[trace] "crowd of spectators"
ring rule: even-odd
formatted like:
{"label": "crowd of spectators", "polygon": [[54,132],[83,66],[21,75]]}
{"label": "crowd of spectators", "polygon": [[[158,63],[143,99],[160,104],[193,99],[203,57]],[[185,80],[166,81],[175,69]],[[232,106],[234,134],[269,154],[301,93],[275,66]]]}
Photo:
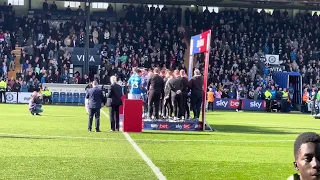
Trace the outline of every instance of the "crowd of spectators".
{"label": "crowd of spectators", "polygon": [[[287,12],[282,12],[275,10],[272,15],[262,11],[229,9],[217,13],[195,8],[191,10],[187,8],[183,16],[181,7],[151,7],[140,5],[136,7],[132,5],[123,6],[124,17],[120,17],[118,22],[109,22],[101,18],[90,26],[90,48],[100,47],[98,52],[101,56],[101,68],[98,75],[93,72],[82,77],[77,72],[70,76],[69,71],[73,47],[84,47],[85,29],[84,21],[79,21],[76,17],[64,23],[58,24],[42,17],[29,18],[25,16],[21,18],[15,18],[12,6],[2,5],[2,12],[0,38],[1,67],[0,74],[11,82],[11,77],[6,77],[7,72],[15,68],[11,51],[17,45],[22,47],[20,63],[22,68],[17,74],[17,82],[21,87],[25,84],[29,87],[38,87],[44,83],[87,83],[94,78],[98,79],[102,84],[109,84],[109,76],[116,75],[122,82],[126,82],[132,71],[132,67],[143,67],[149,69],[156,67],[171,69],[185,69],[184,60],[184,54],[188,46],[186,34],[198,34],[208,29],[213,30],[210,55],[208,84],[218,91],[224,92],[226,98],[232,98],[237,88],[242,87],[250,98],[250,93],[257,90],[262,91],[271,86],[278,87],[271,79],[272,70],[269,65],[264,63],[264,54],[279,54],[283,66],[287,72],[301,72],[305,88],[320,83],[319,38],[320,31],[318,15],[305,14],[297,13],[293,19]],[[204,67],[204,56],[200,54],[195,57],[197,63],[195,67],[202,71]],[[43,6],[48,11],[53,10],[48,4]],[[112,11],[112,5],[107,11]]]}

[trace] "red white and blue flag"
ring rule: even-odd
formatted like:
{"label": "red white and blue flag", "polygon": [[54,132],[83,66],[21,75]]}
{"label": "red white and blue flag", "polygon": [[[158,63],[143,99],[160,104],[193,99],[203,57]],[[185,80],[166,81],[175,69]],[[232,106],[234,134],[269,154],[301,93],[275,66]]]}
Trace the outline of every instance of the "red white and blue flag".
{"label": "red white and blue flag", "polygon": [[210,40],[210,36],[211,32],[209,31],[207,31],[195,36],[193,36],[191,37],[192,47],[192,51],[190,55],[192,55],[200,53],[207,52],[209,49],[208,44]]}

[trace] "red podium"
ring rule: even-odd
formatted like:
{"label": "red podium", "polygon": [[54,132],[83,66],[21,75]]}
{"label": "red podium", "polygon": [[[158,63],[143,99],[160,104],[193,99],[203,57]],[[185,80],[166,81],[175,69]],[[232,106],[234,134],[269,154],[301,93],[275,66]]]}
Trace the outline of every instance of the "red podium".
{"label": "red podium", "polygon": [[143,104],[142,100],[130,100],[126,99],[124,100],[123,117],[123,132],[142,132],[142,108]]}

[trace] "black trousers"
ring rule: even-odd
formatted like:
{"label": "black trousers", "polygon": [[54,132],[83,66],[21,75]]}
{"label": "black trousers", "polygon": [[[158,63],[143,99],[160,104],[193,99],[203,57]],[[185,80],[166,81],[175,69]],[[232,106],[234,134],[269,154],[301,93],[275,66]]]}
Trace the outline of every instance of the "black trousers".
{"label": "black trousers", "polygon": [[271,100],[267,99],[266,100],[266,110],[267,112],[271,112]]}
{"label": "black trousers", "polygon": [[162,96],[162,100],[160,97],[159,104],[159,114],[162,114],[163,110],[163,103],[164,101]]}
{"label": "black trousers", "polygon": [[182,94],[172,94],[171,96],[171,100],[173,109],[174,117],[181,118],[182,112],[183,97]]}
{"label": "black trousers", "polygon": [[192,110],[194,114],[194,118],[198,118],[197,119],[200,117],[201,107],[203,95],[203,92],[199,91],[200,92],[192,92],[191,101]]}
{"label": "black trousers", "polygon": [[238,102],[239,104],[237,110],[242,110],[242,99],[239,99]]}
{"label": "black trousers", "polygon": [[208,102],[208,110],[214,111],[213,110],[213,102]]}
{"label": "black trousers", "polygon": [[92,130],[92,125],[94,115],[95,117],[95,126],[97,131],[101,130],[100,129],[100,108],[89,108],[89,117],[88,126],[88,130]]}
{"label": "black trousers", "polygon": [[2,102],[2,96],[4,100],[4,103],[6,103],[6,100],[5,91],[0,91],[0,102]]}
{"label": "black trousers", "polygon": [[182,100],[180,101],[182,102],[180,106],[180,108],[181,108],[179,112],[179,116],[182,117],[182,116],[185,117],[187,116],[185,116],[186,112],[186,108],[187,94],[183,93],[181,96]]}
{"label": "black trousers", "polygon": [[43,101],[46,102],[50,103],[51,104],[52,103],[52,99],[51,96],[43,96]]}
{"label": "black trousers", "polygon": [[119,110],[120,106],[111,106],[110,109],[110,118],[111,128],[113,131],[118,130],[119,130]]}
{"label": "black trousers", "polygon": [[162,110],[163,110],[162,112],[163,116],[167,117],[171,117],[172,115],[172,111],[173,107],[172,109],[171,99],[169,98],[163,100],[163,105]]}
{"label": "black trousers", "polygon": [[159,109],[161,93],[159,92],[150,91],[149,93],[148,100],[148,114],[150,118],[153,114],[154,113],[155,118],[159,119]]}
{"label": "black trousers", "polygon": [[286,111],[287,113],[288,101],[287,99],[286,99],[282,99],[281,102],[281,112],[285,113]]}
{"label": "black trousers", "polygon": [[308,111],[308,103],[306,102],[302,102],[302,111],[303,113],[307,113]]}
{"label": "black trousers", "polygon": [[190,109],[188,99],[188,95],[186,98],[185,108],[186,110],[186,119],[189,119],[190,117]]}
{"label": "black trousers", "polygon": [[182,107],[182,115],[180,116],[184,116],[187,120],[190,116],[190,109],[188,103],[188,94],[186,93],[185,92],[182,96],[183,100]]}

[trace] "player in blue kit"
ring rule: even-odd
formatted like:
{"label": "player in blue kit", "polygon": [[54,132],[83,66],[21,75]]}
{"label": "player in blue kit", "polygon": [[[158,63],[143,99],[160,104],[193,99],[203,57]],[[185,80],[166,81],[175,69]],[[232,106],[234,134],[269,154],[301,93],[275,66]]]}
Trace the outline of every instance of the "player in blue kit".
{"label": "player in blue kit", "polygon": [[130,88],[128,96],[128,99],[141,99],[142,87],[142,81],[141,76],[142,74],[140,69],[136,68],[135,70],[134,68],[134,72],[130,78],[129,77],[128,84]]}

